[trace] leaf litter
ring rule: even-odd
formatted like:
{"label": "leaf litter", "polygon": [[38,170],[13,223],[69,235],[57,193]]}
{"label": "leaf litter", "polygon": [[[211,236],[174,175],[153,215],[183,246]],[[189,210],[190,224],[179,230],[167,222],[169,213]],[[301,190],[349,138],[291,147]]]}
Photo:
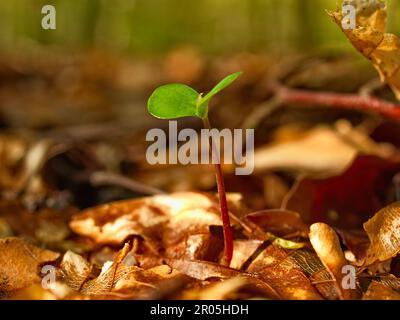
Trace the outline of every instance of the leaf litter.
{"label": "leaf litter", "polygon": [[[255,175],[243,180],[232,176],[232,167],[224,167],[230,193],[227,194],[233,231],[233,257],[229,266],[223,265],[224,243],[221,218],[210,167],[177,166],[149,167],[143,158],[145,147],[143,133],[124,126],[60,129],[44,136],[23,132],[4,132],[0,136],[0,297],[6,299],[315,299],[400,299],[400,282],[398,264],[400,245],[400,212],[395,177],[400,169],[399,145],[371,137],[371,127],[388,124],[387,120],[364,114],[355,119],[353,113],[335,113],[333,119],[321,114],[276,107],[267,119],[257,118],[256,124],[261,133],[256,144]],[[386,7],[379,1],[368,1],[369,7],[358,8],[357,29],[344,32],[355,48],[370,60],[384,81],[399,95],[399,42],[397,36],[386,33]],[[254,87],[254,107],[261,101],[265,107],[267,84],[258,84],[271,63],[270,57],[245,54],[210,63],[211,74],[229,73],[239,65],[244,69],[244,84],[236,86],[223,100],[231,109],[209,110],[216,113],[221,112],[233,123],[240,123],[236,114],[243,114],[241,96],[250,87]],[[127,78],[126,73],[116,74],[111,87],[144,93],[169,79],[196,84],[207,65],[206,59],[190,48],[170,53],[164,73],[152,80],[142,72],[143,80]],[[312,88],[329,82],[330,73],[309,76],[304,70],[288,70],[287,66],[305,63],[297,56],[279,69],[279,60],[268,76],[291,84]],[[350,62],[316,60],[313,67],[323,70],[332,65],[348,80]],[[341,285],[346,275],[342,271],[347,265],[355,269],[355,288],[345,288]],[[187,72],[177,72],[175,65],[181,60],[198,59],[195,67],[189,62]],[[44,267],[55,271],[55,282],[49,287],[44,286]],[[119,69],[139,70],[138,65],[118,60]],[[340,11],[329,13],[339,26],[343,15]],[[143,63],[142,69],[151,70],[152,66]],[[204,86],[216,81],[207,78]],[[91,59],[86,57],[90,74]],[[357,6],[362,1],[349,1]]]}

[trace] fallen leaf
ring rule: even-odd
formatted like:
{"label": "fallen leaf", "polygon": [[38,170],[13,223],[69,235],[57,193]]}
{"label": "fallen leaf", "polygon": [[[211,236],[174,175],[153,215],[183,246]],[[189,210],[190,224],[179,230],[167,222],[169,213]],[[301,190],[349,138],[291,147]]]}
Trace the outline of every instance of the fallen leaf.
{"label": "fallen leaf", "polygon": [[399,293],[379,282],[373,280],[370,284],[367,291],[363,296],[362,300],[400,300],[400,293]]}
{"label": "fallen leaf", "polygon": [[340,295],[340,299],[356,299],[358,296],[358,291],[355,289],[345,289],[342,285],[344,274],[342,270],[344,266],[349,265],[340,246],[339,238],[334,230],[324,223],[315,223],[310,228],[310,241],[313,247],[320,259],[335,281],[336,287]]}
{"label": "fallen leaf", "polygon": [[283,249],[275,245],[270,245],[250,264],[246,271],[249,273],[259,277],[273,288],[278,294],[281,299],[306,300],[309,299],[314,300],[318,300],[322,299],[321,295],[313,285],[304,271],[290,257],[290,253]]}
{"label": "fallen leaf", "polygon": [[257,240],[246,239],[244,240],[234,240],[234,245],[233,256],[230,264],[230,268],[240,270],[243,266],[251,257],[262,245],[265,241]]}
{"label": "fallen leaf", "polygon": [[364,228],[370,240],[371,244],[368,250],[364,265],[368,266],[376,262],[382,262],[396,256],[400,250],[400,202],[396,202],[378,211],[370,220],[369,220],[364,224]]}
{"label": "fallen leaf", "polygon": [[390,33],[386,33],[387,23],[387,7],[383,1],[368,1],[342,1],[342,4],[350,4],[354,6],[357,12],[356,17],[356,28],[343,29],[342,24],[344,17],[340,8],[335,12],[330,12],[330,15],[339,26],[355,48],[367,58],[370,60],[379,73],[382,81],[386,81],[390,86],[399,100],[400,98],[400,39],[395,35]]}
{"label": "fallen leaf", "polygon": [[219,278],[223,279],[232,277],[240,275],[239,271],[226,267],[222,265],[205,261],[192,261],[177,259],[165,259],[165,262],[171,267],[189,276],[199,280],[206,280],[212,278]]}
{"label": "fallen leaf", "polygon": [[348,168],[359,154],[375,155],[383,158],[387,158],[393,155],[395,151],[390,145],[376,143],[360,130],[352,127],[349,123],[338,121],[335,128],[324,125],[320,125],[307,131],[299,132],[291,139],[276,138],[273,143],[256,149],[254,165],[256,172],[261,172],[269,170],[281,170],[290,171],[299,174],[305,174],[309,176],[327,177],[339,175]]}
{"label": "fallen leaf", "polygon": [[387,194],[392,184],[392,178],[400,169],[400,164],[394,161],[373,156],[359,156],[345,172],[338,176],[325,179],[303,179],[299,184],[295,191],[288,201],[287,209],[300,213],[306,223],[324,222],[335,227],[346,229],[355,229],[360,228],[365,221],[378,210],[384,206],[387,200]]}
{"label": "fallen leaf", "polygon": [[60,270],[61,276],[65,283],[72,289],[78,291],[80,290],[84,282],[87,280],[91,273],[92,267],[89,262],[79,255],[71,251],[67,251],[64,255],[62,261],[60,265]]}
{"label": "fallen leaf", "polygon": [[245,216],[246,218],[260,227],[265,231],[281,237],[292,234],[297,233],[300,235],[307,235],[308,229],[307,225],[303,221],[300,215],[296,212],[284,210],[273,210],[265,210],[251,213]]}
{"label": "fallen leaf", "polygon": [[46,262],[53,262],[57,259],[59,255],[58,253],[42,249],[29,244],[18,238],[5,238],[0,240],[0,294],[7,294],[13,291],[24,288],[41,281],[39,267]]}

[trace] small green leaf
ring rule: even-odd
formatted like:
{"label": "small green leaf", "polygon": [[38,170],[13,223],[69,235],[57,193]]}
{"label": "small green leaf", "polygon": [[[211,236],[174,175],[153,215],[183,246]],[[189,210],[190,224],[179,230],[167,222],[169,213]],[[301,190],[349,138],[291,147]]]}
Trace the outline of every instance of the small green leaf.
{"label": "small green leaf", "polygon": [[149,113],[158,118],[165,119],[171,119],[185,117],[198,116],[198,105],[197,105],[199,93],[187,85],[179,84],[169,84],[157,88],[150,97],[148,101],[148,109]]}
{"label": "small green leaf", "polygon": [[227,87],[235,81],[242,73],[243,72],[237,72],[235,73],[230,75],[225,78],[218,83],[205,97],[201,99],[201,104],[208,103],[212,97]]}
{"label": "small green leaf", "polygon": [[276,236],[271,233],[267,232],[266,235],[266,241],[269,241],[276,245],[281,247],[281,248],[293,250],[299,249],[303,248],[305,244],[303,243],[295,242],[281,238]]}

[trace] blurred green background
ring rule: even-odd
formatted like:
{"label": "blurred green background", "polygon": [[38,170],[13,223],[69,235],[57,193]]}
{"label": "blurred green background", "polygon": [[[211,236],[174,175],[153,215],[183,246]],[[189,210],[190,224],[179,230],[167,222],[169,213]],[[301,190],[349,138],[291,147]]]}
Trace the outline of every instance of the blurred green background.
{"label": "blurred green background", "polygon": [[[243,51],[258,52],[266,51],[279,52],[320,49],[335,50],[349,50],[350,48],[345,38],[325,13],[325,9],[335,9],[337,0],[1,0],[0,5],[0,36],[1,50],[11,51],[31,46],[46,45],[54,45],[73,50],[91,47],[96,47],[114,50],[118,52],[140,55],[159,54],[183,44],[192,44],[206,53],[216,54]],[[46,31],[41,28],[41,7],[46,4],[56,5],[57,13],[57,30]],[[397,0],[389,0],[389,26],[391,32],[400,32],[400,6]]]}

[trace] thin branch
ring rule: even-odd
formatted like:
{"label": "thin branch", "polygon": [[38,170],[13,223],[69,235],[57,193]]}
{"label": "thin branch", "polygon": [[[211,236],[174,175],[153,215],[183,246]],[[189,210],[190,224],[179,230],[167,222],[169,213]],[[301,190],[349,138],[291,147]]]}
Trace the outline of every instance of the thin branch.
{"label": "thin branch", "polygon": [[124,176],[114,173],[102,171],[98,171],[91,174],[90,179],[91,184],[95,186],[102,186],[106,185],[117,186],[130,190],[134,192],[149,195],[164,194],[165,192],[154,187],[149,186]]}
{"label": "thin branch", "polygon": [[391,102],[371,97],[365,97],[355,94],[336,93],[324,92],[315,92],[288,88],[281,85],[275,85],[272,89],[279,98],[281,99],[282,103],[289,103],[306,106],[324,106],[337,108],[375,113],[394,120],[400,120],[400,104],[396,104]]}

